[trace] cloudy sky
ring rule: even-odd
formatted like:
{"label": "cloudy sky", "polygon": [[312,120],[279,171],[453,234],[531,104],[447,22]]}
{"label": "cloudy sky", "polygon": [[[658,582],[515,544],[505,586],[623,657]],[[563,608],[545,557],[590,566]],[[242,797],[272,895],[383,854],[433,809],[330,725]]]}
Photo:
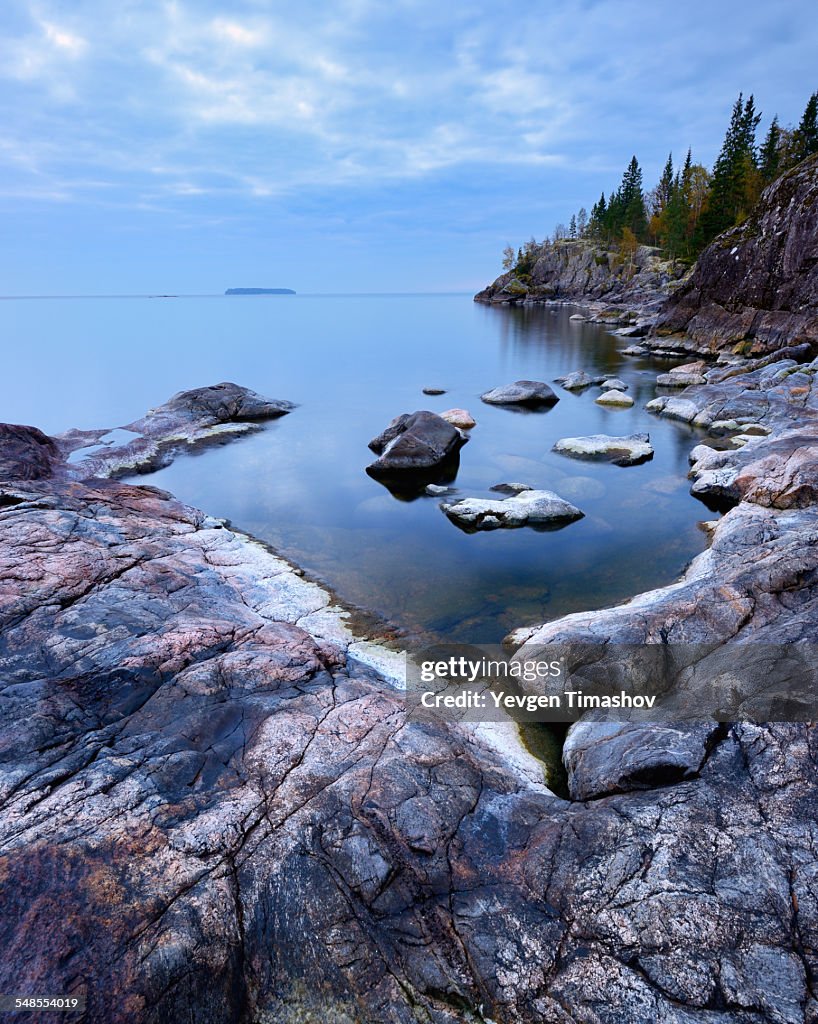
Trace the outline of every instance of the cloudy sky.
{"label": "cloudy sky", "polygon": [[808,95],[817,88],[818,19],[813,0],[748,5],[745,0],[536,0],[532,2],[409,0],[235,0],[228,5],[201,0],[4,0],[0,17],[0,199],[4,240],[0,252],[0,293],[215,292],[233,285],[291,286],[300,291],[473,290],[496,274],[503,245],[542,236],[614,184],[634,151],[652,184],[670,149],[710,164],[717,152],[737,92],[754,92],[766,120],[777,111],[783,123],[798,121]]}

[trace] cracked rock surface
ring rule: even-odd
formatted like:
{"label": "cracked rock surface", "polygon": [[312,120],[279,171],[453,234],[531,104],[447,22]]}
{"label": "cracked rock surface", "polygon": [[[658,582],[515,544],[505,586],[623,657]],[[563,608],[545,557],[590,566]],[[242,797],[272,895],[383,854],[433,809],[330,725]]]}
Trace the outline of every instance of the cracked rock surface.
{"label": "cracked rock surface", "polygon": [[[0,992],[87,992],[89,1023],[152,1022],[387,1024],[477,1022],[579,1024],[804,1024],[818,1020],[814,981],[818,918],[816,736],[806,725],[739,726],[654,744],[673,753],[680,770],[665,780],[600,770],[600,726],[574,735],[567,767],[575,802],[560,800],[465,726],[408,722],[399,692],[375,669],[323,592],[261,546],[155,489],[76,475],[56,443],[30,427],[0,431],[0,949]],[[748,604],[735,582],[705,608],[719,637],[784,622],[783,609],[812,622],[807,570],[786,589],[772,548],[779,519],[808,512],[753,506],[760,523],[752,539],[769,551],[769,587]],[[681,602],[662,624],[683,634],[702,611]],[[646,640],[653,620],[647,612],[634,626]],[[620,750],[644,751],[630,739],[614,735]],[[719,545],[740,543],[719,526]],[[576,615],[549,628],[575,629]]]}

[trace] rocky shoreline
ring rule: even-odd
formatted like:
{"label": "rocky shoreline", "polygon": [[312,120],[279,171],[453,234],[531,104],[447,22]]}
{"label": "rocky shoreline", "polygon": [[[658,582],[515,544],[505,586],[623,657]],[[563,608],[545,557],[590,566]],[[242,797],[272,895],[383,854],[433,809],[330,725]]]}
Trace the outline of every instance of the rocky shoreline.
{"label": "rocky shoreline", "polygon": [[[4,428],[0,467],[3,703],[1,985],[13,989],[86,992],[89,1022],[162,1021],[190,1014],[213,1021],[525,1021],[802,1022],[818,1016],[812,989],[816,888],[813,853],[817,807],[812,729],[797,725],[668,728],[576,726],[564,751],[573,803],[550,794],[529,761],[478,727],[409,721],[383,647],[355,639],[329,595],[257,544],[158,490],[99,479],[132,469],[140,438],[70,463],[78,437],[50,439],[32,428]],[[813,622],[809,566],[793,540],[812,550],[813,510],[742,502],[716,527],[713,544],[687,582],[606,613],[568,617],[524,638],[538,643],[571,629],[611,638],[735,637],[750,625],[778,632]],[[740,416],[748,382],[736,375],[682,395],[718,422]],[[222,433],[208,402],[207,421],[167,421],[160,436],[195,445]],[[772,444],[788,401],[778,381],[763,392],[773,432],[727,454],[748,467],[748,444]],[[746,564],[764,538],[762,573]],[[231,434],[244,428],[239,418],[225,421]]]}

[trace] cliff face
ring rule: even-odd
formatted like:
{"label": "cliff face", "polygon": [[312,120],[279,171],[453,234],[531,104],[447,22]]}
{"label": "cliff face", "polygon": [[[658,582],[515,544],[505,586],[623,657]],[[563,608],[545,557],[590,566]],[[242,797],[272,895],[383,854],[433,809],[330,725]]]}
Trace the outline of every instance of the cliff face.
{"label": "cliff face", "polygon": [[682,278],[685,268],[680,264],[662,257],[658,251],[647,246],[640,246],[631,258],[584,240],[566,241],[539,246],[530,275],[516,276],[513,271],[502,275],[475,296],[475,301],[490,303],[512,303],[545,301],[552,299],[587,301],[600,301],[610,304],[643,308],[662,301],[672,283]]}
{"label": "cliff face", "polygon": [[760,355],[789,345],[810,342],[818,351],[818,155],[802,163],[768,187],[750,218],[742,225],[720,236],[702,253],[690,278],[669,298],[654,327],[654,336],[686,335],[686,348],[705,353],[731,350],[739,354]]}

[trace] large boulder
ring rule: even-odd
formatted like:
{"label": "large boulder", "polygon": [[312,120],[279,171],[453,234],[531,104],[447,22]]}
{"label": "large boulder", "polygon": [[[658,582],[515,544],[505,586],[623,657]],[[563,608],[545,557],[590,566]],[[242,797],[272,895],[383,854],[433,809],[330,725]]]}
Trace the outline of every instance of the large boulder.
{"label": "large boulder", "polygon": [[467,498],[451,504],[443,503],[441,508],[454,523],[469,532],[502,528],[514,528],[528,525],[543,527],[562,526],[583,517],[583,513],[569,502],[550,491],[527,489],[519,492],[505,499],[491,499]]}
{"label": "large boulder", "polygon": [[517,405],[533,407],[555,405],[560,399],[545,382],[521,380],[510,384],[496,387],[481,395],[481,399],[484,403],[499,405]]}
{"label": "large boulder", "polygon": [[593,459],[604,459],[620,466],[629,466],[641,463],[653,458],[654,452],[648,433],[640,433],[620,437],[601,434],[577,437],[560,438],[553,447],[554,451],[571,457]]}
{"label": "large boulder", "polygon": [[428,411],[417,411],[410,414],[403,414],[392,420],[385,430],[370,442],[368,447],[380,457],[366,469],[372,476],[385,475],[398,472],[430,470],[440,466],[455,455],[468,439],[462,432],[435,413]]}
{"label": "large boulder", "polygon": [[37,428],[23,425],[0,424],[0,479],[11,479],[24,480],[47,479],[64,470],[64,459],[55,441]]}

